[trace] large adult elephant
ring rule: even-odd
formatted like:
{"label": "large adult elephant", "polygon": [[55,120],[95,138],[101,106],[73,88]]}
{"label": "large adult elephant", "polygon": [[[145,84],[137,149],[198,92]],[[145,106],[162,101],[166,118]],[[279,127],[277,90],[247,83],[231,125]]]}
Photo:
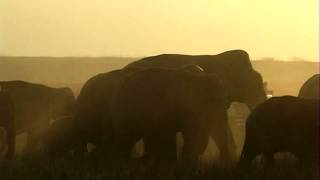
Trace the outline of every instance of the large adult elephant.
{"label": "large adult elephant", "polygon": [[200,66],[205,72],[210,73],[215,73],[223,82],[227,88],[229,95],[229,102],[235,101],[247,104],[250,107],[256,106],[258,104],[266,100],[266,96],[263,85],[262,76],[258,72],[254,70],[250,61],[248,53],[242,50],[231,50],[215,55],[191,55],[169,54],[164,54],[155,56],[147,57],[129,64],[124,68],[134,68],[132,67],[141,68],[159,67],[170,68],[180,68],[186,65],[190,64],[194,64]]}
{"label": "large adult elephant", "polygon": [[[153,158],[164,161],[171,161],[177,159],[176,154],[171,151],[176,149],[176,133],[181,130],[184,134],[184,146],[182,156],[182,160],[189,160],[193,161],[197,159],[199,154],[206,148],[209,136],[212,132],[213,127],[219,126],[221,136],[228,136],[226,129],[228,128],[226,116],[227,106],[227,101],[225,91],[221,82],[214,74],[196,73],[188,67],[176,70],[160,68],[153,68],[137,71],[129,75],[123,80],[118,92],[112,101],[111,112],[114,131],[115,152],[119,157],[126,158],[130,157],[132,147],[139,139],[144,138],[148,143],[152,143],[152,148],[158,148],[157,154],[152,154]],[[213,136],[221,148],[226,148],[227,142]]]}
{"label": "large adult elephant", "polygon": [[15,149],[15,136],[14,115],[14,107],[10,94],[4,91],[0,91],[0,118],[1,138],[1,147],[0,151],[1,155],[3,151],[7,150],[5,153],[5,157],[9,159],[13,158],[14,153]]}
{"label": "large adult elephant", "polygon": [[39,141],[42,135],[48,128],[52,120],[66,116],[70,116],[74,115],[75,103],[75,98],[70,88],[53,88],[49,87],[39,84],[35,84],[27,82],[21,81],[1,81],[0,84],[3,90],[8,92],[11,96],[15,107],[15,111],[14,116],[16,134],[27,133],[27,144],[26,151],[31,152],[39,148]]}
{"label": "large adult elephant", "polygon": [[[47,148],[50,154],[55,154],[70,150],[85,151],[88,143],[93,143],[96,147],[97,151],[108,151],[112,145],[112,140],[113,134],[110,106],[111,100],[115,95],[124,77],[135,70],[134,68],[130,70],[115,70],[110,72],[98,74],[86,81],[81,90],[76,102],[76,111],[75,118],[62,119],[54,123],[47,134]],[[112,154],[107,152],[103,152],[103,154]],[[63,136],[66,138],[59,138]]]}
{"label": "large adult elephant", "polygon": [[318,138],[319,116],[319,101],[317,100],[304,99],[291,96],[285,96],[281,97],[276,97],[269,99],[257,107],[250,115],[247,120],[246,127],[246,137],[240,163],[243,165],[249,165],[256,156],[262,153],[272,165],[274,159],[274,154],[278,152],[288,152],[292,153],[302,161],[308,162],[317,160],[316,156],[318,152],[317,148]]}
{"label": "large adult elephant", "polygon": [[315,74],[306,81],[302,86],[299,91],[299,95],[298,96],[302,98],[313,99],[319,99],[319,88],[320,74]]}
{"label": "large adult elephant", "polygon": [[[229,105],[235,101],[247,104],[251,108],[266,100],[266,95],[264,90],[262,76],[252,68],[248,53],[242,50],[230,50],[217,55],[199,55],[193,56],[189,55],[169,54],[158,55],[158,56],[147,57],[129,64],[124,68],[136,68],[161,67],[177,69],[189,64],[194,64],[200,66],[206,73],[214,73],[223,83],[228,93],[228,97]],[[215,130],[213,136],[222,138],[221,141],[228,141],[229,144],[228,149],[220,149],[220,154],[225,155],[229,157],[222,157],[223,159],[235,159],[235,143],[231,133],[230,127],[225,131],[229,131],[229,140],[219,134],[220,130],[219,126],[215,126]],[[158,149],[146,146],[145,147],[145,151],[150,151],[150,149]]]}
{"label": "large adult elephant", "polygon": [[[59,154],[71,150],[77,150],[82,149],[83,152],[89,143],[93,143],[96,147],[96,151],[104,151],[100,154],[111,154],[111,152],[107,152],[113,145],[113,133],[111,113],[112,100],[116,95],[124,79],[131,74],[145,68],[130,68],[132,67],[119,70],[115,70],[110,72],[98,74],[90,78],[83,86],[76,102],[76,114],[75,118],[61,119],[53,123],[44,140],[49,154]],[[195,65],[187,65],[183,67],[184,71],[195,73],[202,73],[203,69]]]}

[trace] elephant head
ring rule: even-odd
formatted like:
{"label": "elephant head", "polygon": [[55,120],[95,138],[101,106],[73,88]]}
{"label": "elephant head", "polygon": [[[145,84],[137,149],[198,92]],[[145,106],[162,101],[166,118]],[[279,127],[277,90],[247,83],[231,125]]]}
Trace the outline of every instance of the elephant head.
{"label": "elephant head", "polygon": [[[231,89],[231,91],[234,91],[235,99],[236,101],[247,104],[250,109],[251,109],[266,100],[267,98],[265,90],[264,89],[262,75],[254,70],[251,71],[243,72],[243,76],[241,76],[234,80],[234,88],[236,89]],[[238,88],[241,87],[243,88]]]}
{"label": "elephant head", "polygon": [[78,138],[81,138],[76,131],[74,119],[73,117],[64,117],[57,119],[52,123],[48,129],[43,135],[41,138],[41,142],[43,146],[43,150],[45,155],[50,157],[51,158],[59,157],[61,156],[63,157],[71,153],[71,152],[79,147],[80,139]]}
{"label": "elephant head", "polygon": [[53,89],[53,92],[50,100],[51,110],[51,116],[53,119],[60,118],[66,116],[73,116],[75,112],[75,104],[76,102],[75,97],[71,89],[69,88],[56,88],[58,89]]}

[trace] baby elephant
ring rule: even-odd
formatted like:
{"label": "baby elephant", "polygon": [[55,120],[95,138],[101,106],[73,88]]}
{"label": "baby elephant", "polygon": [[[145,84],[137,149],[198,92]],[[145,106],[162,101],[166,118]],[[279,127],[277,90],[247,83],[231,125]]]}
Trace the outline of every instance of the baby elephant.
{"label": "baby elephant", "polygon": [[259,154],[263,154],[270,166],[274,163],[274,159],[273,155],[278,152],[289,152],[295,155],[300,160],[301,164],[307,165],[315,162],[317,157],[316,156],[318,152],[317,148],[318,138],[317,130],[319,126],[319,104],[319,100],[309,100],[291,96],[285,96],[281,97],[275,97],[266,101],[257,107],[251,114],[247,120],[246,127],[246,137],[240,163],[242,165],[249,165],[252,160]]}

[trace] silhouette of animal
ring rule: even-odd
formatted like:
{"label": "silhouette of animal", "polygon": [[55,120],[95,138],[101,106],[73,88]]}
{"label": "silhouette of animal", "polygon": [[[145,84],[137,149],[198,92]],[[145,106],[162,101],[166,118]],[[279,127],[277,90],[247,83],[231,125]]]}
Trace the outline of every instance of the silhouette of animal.
{"label": "silhouette of animal", "polygon": [[205,72],[210,73],[215,73],[223,82],[227,88],[230,98],[230,102],[235,101],[244,103],[251,107],[255,106],[260,103],[266,100],[266,95],[264,91],[263,83],[261,75],[256,71],[252,67],[249,57],[248,53],[242,50],[231,50],[215,55],[194,55],[196,56],[189,55],[169,54],[165,54],[143,58],[143,59],[128,64],[125,68],[131,68],[135,67],[142,68],[158,67],[169,68],[177,69],[189,64],[199,65]]}
{"label": "silhouette of animal", "polygon": [[63,116],[69,116],[74,115],[75,103],[75,98],[70,88],[53,88],[49,87],[39,84],[35,84],[27,82],[21,81],[1,81],[0,86],[11,95],[15,108],[14,118],[15,124],[16,134],[27,133],[27,141],[26,152],[33,152],[39,148],[39,139],[43,133],[47,130],[50,124],[50,121],[59,118]]}
{"label": "silhouette of animal", "polygon": [[[122,158],[130,158],[132,146],[140,139],[144,138],[146,146],[151,148],[149,152],[152,152],[151,156],[157,160],[166,161],[173,161],[177,159],[176,154],[176,133],[182,130],[184,137],[184,146],[182,156],[183,160],[193,161],[197,159],[199,154],[204,151],[207,145],[209,135],[213,135],[222,153],[228,151],[227,145],[228,129],[227,118],[226,114],[227,108],[227,101],[225,91],[221,82],[214,74],[199,73],[190,71],[191,66],[176,70],[160,68],[150,68],[138,71],[127,76],[124,79],[114,99],[111,107],[112,119],[114,130],[115,154]],[[215,125],[220,127],[214,130]],[[219,137],[215,136],[217,133]]]}
{"label": "silhouette of animal", "polygon": [[[76,112],[76,117],[65,122],[58,122],[54,123],[47,136],[50,137],[47,143],[47,146],[51,154],[54,154],[54,151],[61,152],[64,148],[66,152],[71,149],[75,150],[86,151],[87,143],[92,143],[97,147],[96,151],[103,151],[102,154],[109,154],[105,152],[109,150],[113,143],[112,139],[113,135],[110,107],[111,100],[114,98],[123,79],[129,74],[144,69],[142,68],[135,68],[133,67],[120,70],[116,70],[109,72],[96,75],[89,79],[83,86],[77,99]],[[184,69],[185,71],[196,72],[204,72],[199,66],[191,65],[186,65]],[[72,138],[55,138],[53,137],[59,133]],[[68,128],[64,133],[63,129],[67,129]],[[62,130],[56,130],[61,128]],[[61,149],[57,148],[61,146]]]}
{"label": "silhouette of animal", "polygon": [[4,91],[0,91],[0,117],[1,137],[1,147],[0,151],[5,150],[7,147],[7,152],[5,153],[5,157],[9,159],[13,157],[15,149],[15,141],[14,112],[14,107],[10,94]]}
{"label": "silhouette of animal", "polygon": [[311,77],[304,83],[300,89],[299,94],[298,96],[302,98],[313,99],[319,99],[319,86],[320,74],[316,74]]}
{"label": "silhouette of animal", "polygon": [[[110,106],[111,100],[115,95],[122,80],[126,75],[132,71],[135,71],[136,67],[131,69],[123,70],[116,70],[109,72],[96,75],[86,81],[81,90],[76,102],[76,110],[75,117],[71,118],[64,122],[64,120],[55,122],[48,132],[46,138],[48,139],[46,143],[47,149],[52,154],[65,152],[71,150],[75,150],[77,154],[82,154],[86,152],[88,143],[92,143],[97,147],[96,151],[102,151],[102,155],[113,154],[110,152],[106,152],[111,149],[113,142],[113,133]],[[64,134],[65,138],[59,138],[60,134]]]}
{"label": "silhouette of animal", "polygon": [[[141,68],[160,67],[177,69],[189,64],[199,65],[206,73],[214,73],[222,81],[228,92],[229,105],[235,101],[247,104],[251,108],[262,102],[267,98],[264,90],[262,76],[252,68],[248,53],[242,50],[230,50],[217,55],[197,55],[197,56],[173,54],[165,54],[149,57],[147,57],[129,64],[124,68]],[[230,155],[225,159],[234,160],[236,155],[235,148],[235,142],[232,136],[230,126],[228,129],[230,139],[227,140],[229,144],[229,153],[225,153]],[[216,132],[219,132],[219,127],[216,125]],[[144,151],[150,151],[147,146]],[[214,136],[219,137],[218,133]]]}
{"label": "silhouette of animal", "polygon": [[318,152],[317,148],[318,138],[317,130],[319,126],[319,100],[311,100],[290,96],[285,96],[281,97],[274,97],[266,101],[255,108],[248,118],[246,124],[246,136],[241,158],[240,164],[248,166],[257,155],[263,154],[269,164],[274,164],[274,154],[278,152],[289,152],[294,154],[300,160],[305,162],[316,161],[315,157]]}

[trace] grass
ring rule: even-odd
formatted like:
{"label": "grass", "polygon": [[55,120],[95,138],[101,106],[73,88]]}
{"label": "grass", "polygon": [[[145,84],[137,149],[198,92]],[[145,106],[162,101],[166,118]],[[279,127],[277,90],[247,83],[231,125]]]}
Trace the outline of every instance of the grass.
{"label": "grass", "polygon": [[290,161],[284,160],[278,161],[276,166],[272,167],[266,167],[260,162],[256,163],[249,169],[245,170],[235,167],[224,168],[213,165],[206,167],[200,165],[198,166],[189,167],[179,164],[153,164],[149,162],[135,161],[123,163],[111,163],[100,160],[88,158],[77,160],[69,157],[52,160],[49,160],[45,158],[22,158],[7,162],[1,163],[0,172],[0,179],[59,179],[102,179],[145,180],[153,179],[151,180],[178,180],[200,179],[237,180],[247,179],[254,180],[296,180],[315,179],[310,177],[312,173],[309,168],[300,168]]}

